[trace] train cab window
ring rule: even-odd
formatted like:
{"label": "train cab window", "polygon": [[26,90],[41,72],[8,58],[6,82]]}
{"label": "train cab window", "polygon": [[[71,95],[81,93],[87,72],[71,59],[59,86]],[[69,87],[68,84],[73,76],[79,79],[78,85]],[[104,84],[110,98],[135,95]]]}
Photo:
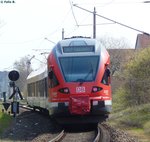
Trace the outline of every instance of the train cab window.
{"label": "train cab window", "polygon": [[98,68],[99,60],[99,56],[82,56],[84,57],[78,56],[74,56],[76,57],[61,57],[60,59],[60,63],[62,71],[63,74],[66,82],[91,82],[95,80]]}
{"label": "train cab window", "polygon": [[58,86],[56,85],[60,85],[59,84],[58,80],[54,72],[51,70],[48,75],[49,77],[50,82],[49,83],[49,87],[52,88]]}
{"label": "train cab window", "polygon": [[111,69],[107,68],[106,69],[103,76],[101,83],[106,84],[104,85],[109,85],[110,83],[110,70]]}

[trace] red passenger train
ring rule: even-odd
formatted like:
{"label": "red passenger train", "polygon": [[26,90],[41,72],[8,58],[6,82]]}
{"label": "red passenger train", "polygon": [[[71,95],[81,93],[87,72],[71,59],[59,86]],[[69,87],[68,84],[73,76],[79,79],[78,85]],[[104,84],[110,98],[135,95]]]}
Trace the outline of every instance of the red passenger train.
{"label": "red passenger train", "polygon": [[35,108],[42,110],[48,110],[49,114],[53,116],[63,117],[70,116],[84,116],[96,117],[100,118],[109,114],[111,110],[112,101],[110,79],[110,72],[109,67],[110,61],[110,57],[106,49],[102,46],[100,42],[95,39],[88,38],[82,37],[72,37],[74,38],[65,39],[57,43],[49,55],[47,61],[47,66],[45,69],[41,69],[30,74],[27,79],[28,85],[28,95],[27,100],[29,105]]}

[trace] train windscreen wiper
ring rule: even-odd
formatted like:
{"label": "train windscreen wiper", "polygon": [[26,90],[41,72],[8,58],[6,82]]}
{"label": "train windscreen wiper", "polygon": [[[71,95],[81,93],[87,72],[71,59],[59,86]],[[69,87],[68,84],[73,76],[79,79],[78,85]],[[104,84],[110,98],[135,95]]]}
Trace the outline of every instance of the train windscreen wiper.
{"label": "train windscreen wiper", "polygon": [[[87,80],[87,79],[92,72],[93,75],[93,68],[91,68],[91,69],[83,79],[77,79],[76,83],[77,82],[79,82],[79,85],[82,85],[84,82],[91,81],[93,80]],[[92,79],[93,79],[93,78],[92,77]]]}

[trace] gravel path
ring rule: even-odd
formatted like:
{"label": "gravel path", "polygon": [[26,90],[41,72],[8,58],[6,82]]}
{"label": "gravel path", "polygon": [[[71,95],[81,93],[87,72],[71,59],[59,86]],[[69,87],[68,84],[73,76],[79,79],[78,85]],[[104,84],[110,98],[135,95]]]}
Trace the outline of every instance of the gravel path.
{"label": "gravel path", "polygon": [[25,111],[23,112],[15,118],[14,119],[11,127],[5,131],[1,138],[0,137],[1,142],[14,141],[24,141],[28,142],[29,141],[33,141],[38,140],[37,137],[40,137],[40,141],[46,141],[54,137],[60,130],[53,122],[50,118],[42,115],[38,113],[31,111]]}
{"label": "gravel path", "polygon": [[139,142],[137,138],[133,137],[124,131],[123,131],[119,129],[117,129],[111,126],[106,123],[102,123],[103,126],[108,130],[110,134],[111,140],[110,142]]}

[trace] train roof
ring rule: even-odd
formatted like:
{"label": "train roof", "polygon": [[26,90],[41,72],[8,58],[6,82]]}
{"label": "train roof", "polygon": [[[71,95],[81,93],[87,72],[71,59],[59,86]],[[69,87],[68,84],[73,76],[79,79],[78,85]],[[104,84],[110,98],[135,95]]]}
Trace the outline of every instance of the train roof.
{"label": "train roof", "polygon": [[108,54],[107,53],[107,50],[105,48],[101,43],[101,42],[96,39],[89,38],[85,37],[72,37],[74,38],[69,38],[59,41],[53,49],[53,51],[51,52],[56,53],[54,54],[60,57],[63,56],[87,56],[96,55],[100,55],[104,53]]}
{"label": "train roof", "polygon": [[79,41],[81,45],[86,45],[84,44],[89,45],[94,45],[96,40],[97,39],[88,38],[90,37],[86,37],[76,36],[78,37],[67,38],[63,40],[59,41],[59,43],[63,46],[69,46],[71,43],[72,45],[77,41],[78,43]]}
{"label": "train roof", "polygon": [[27,78],[27,84],[35,82],[43,79],[47,77],[47,66],[40,68],[39,69],[32,72],[31,72]]}

